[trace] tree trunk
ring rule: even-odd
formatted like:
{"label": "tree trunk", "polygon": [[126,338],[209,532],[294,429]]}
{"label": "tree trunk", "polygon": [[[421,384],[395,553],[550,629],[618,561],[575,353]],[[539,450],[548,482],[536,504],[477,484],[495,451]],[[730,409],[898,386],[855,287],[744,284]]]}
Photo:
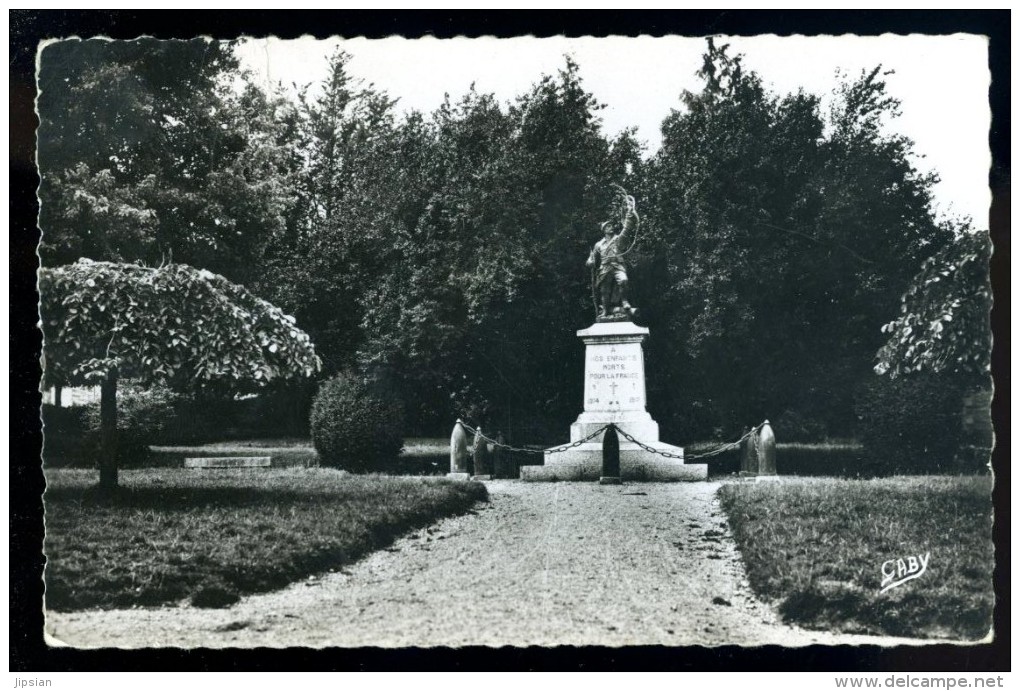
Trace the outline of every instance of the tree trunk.
{"label": "tree trunk", "polygon": [[59,409],[62,408],[62,389],[63,387],[59,385],[54,385],[54,402],[55,408]]}
{"label": "tree trunk", "polygon": [[108,492],[116,490],[118,483],[117,404],[116,398],[117,384],[117,372],[113,370],[101,384],[100,415],[100,448],[99,455],[100,475],[99,486],[101,491]]}

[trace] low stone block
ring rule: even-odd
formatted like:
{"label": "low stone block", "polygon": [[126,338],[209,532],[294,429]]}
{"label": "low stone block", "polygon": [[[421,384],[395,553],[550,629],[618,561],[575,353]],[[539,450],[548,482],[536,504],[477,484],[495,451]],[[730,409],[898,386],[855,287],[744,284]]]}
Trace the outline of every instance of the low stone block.
{"label": "low stone block", "polygon": [[445,476],[449,479],[467,481],[471,479],[470,473],[451,472]]}
{"label": "low stone block", "polygon": [[251,456],[249,457],[208,457],[186,458],[184,462],[184,468],[201,469],[244,468],[258,468],[271,467],[271,457],[265,456]]}
{"label": "low stone block", "polygon": [[492,474],[485,474],[483,475],[475,475],[471,477],[471,481],[488,481],[492,480]]}

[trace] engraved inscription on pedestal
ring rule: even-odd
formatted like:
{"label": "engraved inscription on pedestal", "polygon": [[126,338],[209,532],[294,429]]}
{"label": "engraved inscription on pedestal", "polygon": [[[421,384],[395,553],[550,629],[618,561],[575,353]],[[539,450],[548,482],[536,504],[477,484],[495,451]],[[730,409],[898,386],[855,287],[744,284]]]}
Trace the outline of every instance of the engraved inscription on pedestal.
{"label": "engraved inscription on pedestal", "polygon": [[[708,476],[705,464],[684,465],[682,448],[659,441],[658,425],[646,410],[645,372],[642,345],[649,333],[648,329],[630,322],[600,321],[577,334],[585,344],[585,368],[583,410],[570,428],[570,445],[547,449],[544,466],[526,466],[521,469],[521,479],[536,481],[561,480],[597,480],[605,476],[603,464],[603,431],[610,423],[620,432],[618,471],[623,480],[666,481],[703,480]],[[628,435],[641,444],[627,440]]]}
{"label": "engraved inscription on pedestal", "polygon": [[584,412],[614,412],[626,410],[645,410],[646,401],[643,359],[641,343],[632,343],[601,345],[588,345],[586,349]]}

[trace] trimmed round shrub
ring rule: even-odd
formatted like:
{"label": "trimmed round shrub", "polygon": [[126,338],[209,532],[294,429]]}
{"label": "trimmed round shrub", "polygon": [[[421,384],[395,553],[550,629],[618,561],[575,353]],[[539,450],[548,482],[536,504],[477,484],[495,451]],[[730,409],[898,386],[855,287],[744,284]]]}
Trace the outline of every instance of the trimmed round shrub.
{"label": "trimmed round shrub", "polygon": [[400,401],[395,397],[376,390],[364,381],[351,374],[340,374],[322,384],[313,402],[310,419],[310,431],[314,446],[319,455],[321,465],[358,472],[364,472],[381,469],[401,452],[403,441],[403,410]]}

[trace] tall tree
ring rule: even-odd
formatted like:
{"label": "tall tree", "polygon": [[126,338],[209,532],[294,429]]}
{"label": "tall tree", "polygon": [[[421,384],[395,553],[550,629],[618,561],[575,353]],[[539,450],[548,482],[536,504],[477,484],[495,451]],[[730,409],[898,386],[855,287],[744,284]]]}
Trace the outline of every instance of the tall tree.
{"label": "tall tree", "polygon": [[40,223],[43,230],[41,253],[45,265],[59,265],[84,257],[100,260],[159,262],[170,258],[206,267],[243,282],[256,274],[268,236],[280,231],[288,194],[277,173],[282,153],[270,102],[256,89],[245,87],[230,44],[204,39],[188,41],[111,41],[75,39],[48,44],[41,52],[39,112],[39,166],[42,173]]}
{"label": "tall tree", "polygon": [[368,283],[383,269],[380,264],[390,242],[395,189],[400,183],[399,137],[397,133],[392,99],[348,74],[349,55],[341,51],[331,56],[321,94],[313,99],[302,90],[296,110],[289,114],[290,148],[298,162],[294,170],[294,204],[286,222],[286,232],[277,235],[268,252],[268,261],[257,284],[259,291],[293,312],[321,346],[327,372],[332,373],[353,364],[355,352],[361,341],[359,328]]}
{"label": "tall tree", "polygon": [[424,165],[409,165],[426,196],[414,192],[421,213],[401,218],[390,269],[371,293],[364,323],[367,340],[361,352],[364,363],[398,373],[412,392],[411,405],[420,425],[442,426],[458,414],[516,426],[543,423],[553,428],[575,414],[581,371],[561,364],[575,358],[577,345],[573,329],[592,320],[585,258],[611,200],[610,183],[624,181],[627,163],[636,159],[637,147],[629,133],[610,143],[602,133],[597,112],[601,107],[583,87],[576,64],[568,59],[559,74],[545,77],[508,108],[473,90],[456,103],[446,102],[428,122],[411,121],[410,128],[419,142],[412,150],[428,152]]}
{"label": "tall tree", "polygon": [[648,232],[661,251],[649,268],[660,291],[646,298],[668,338],[652,342],[652,357],[670,370],[661,387],[650,391],[652,401],[680,413],[672,423],[679,434],[733,433],[739,426],[764,417],[813,418],[818,432],[847,433],[853,428],[852,388],[866,373],[879,342],[876,327],[894,314],[896,301],[918,264],[952,234],[934,221],[930,203],[931,176],[920,175],[910,163],[911,145],[907,139],[883,134],[882,124],[897,114],[897,103],[886,95],[880,69],[840,86],[828,123],[821,115],[817,97],[800,92],[782,97],[767,92],[757,75],[743,67],[742,59],[710,40],[699,75],[705,83],[702,91],[683,95],[683,108],[672,112],[663,123],[663,148],[641,173],[652,208],[647,212]]}

